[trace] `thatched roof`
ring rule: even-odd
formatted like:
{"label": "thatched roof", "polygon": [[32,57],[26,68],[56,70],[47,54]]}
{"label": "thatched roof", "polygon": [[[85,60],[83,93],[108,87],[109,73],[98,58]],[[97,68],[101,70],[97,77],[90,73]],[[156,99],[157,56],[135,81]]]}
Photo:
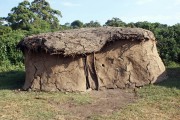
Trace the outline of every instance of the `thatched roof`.
{"label": "thatched roof", "polygon": [[146,30],[139,28],[130,28],[110,27],[101,27],[99,28],[89,28],[75,29],[56,32],[50,33],[45,33],[37,35],[30,36],[25,38],[18,44],[18,48],[20,48],[23,52],[25,49],[32,50],[38,52],[39,50],[43,50],[51,54],[61,54],[67,56],[65,55],[81,54],[85,54],[95,52],[97,52],[101,50],[105,44],[108,44],[108,42],[122,40],[127,40],[131,41],[135,40],[140,42],[150,40],[155,40],[153,33],[147,30]]}

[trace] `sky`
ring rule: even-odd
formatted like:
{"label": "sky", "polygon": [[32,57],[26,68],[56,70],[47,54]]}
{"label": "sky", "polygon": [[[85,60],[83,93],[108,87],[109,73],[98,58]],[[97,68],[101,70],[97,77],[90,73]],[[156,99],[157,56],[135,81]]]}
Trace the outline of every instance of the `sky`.
{"label": "sky", "polygon": [[[164,24],[173,25],[177,23],[180,23],[180,0],[47,0],[50,4],[53,9],[60,10],[62,13],[63,18],[59,18],[60,22],[60,24],[70,23],[74,21],[75,20],[79,20],[83,22],[83,23],[87,23],[91,21],[91,20],[100,22],[103,25],[106,21],[115,17],[119,18],[123,21],[127,23],[134,22],[143,21],[154,22],[158,22]],[[22,0],[0,0],[0,17],[6,17],[12,8],[18,5],[18,3],[24,1]],[[30,2],[33,0],[29,0]]]}

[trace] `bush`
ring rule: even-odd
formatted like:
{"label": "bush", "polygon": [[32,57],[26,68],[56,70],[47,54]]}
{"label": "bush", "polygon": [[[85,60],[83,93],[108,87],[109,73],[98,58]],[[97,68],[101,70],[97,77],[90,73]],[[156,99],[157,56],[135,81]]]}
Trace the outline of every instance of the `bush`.
{"label": "bush", "polygon": [[18,30],[14,30],[16,31],[12,31],[7,33],[0,36],[0,57],[1,65],[3,61],[6,61],[6,63],[15,64],[13,65],[20,63],[24,62],[23,61],[23,56],[21,51],[16,49],[16,46],[21,39],[24,38],[27,33],[26,31]]}

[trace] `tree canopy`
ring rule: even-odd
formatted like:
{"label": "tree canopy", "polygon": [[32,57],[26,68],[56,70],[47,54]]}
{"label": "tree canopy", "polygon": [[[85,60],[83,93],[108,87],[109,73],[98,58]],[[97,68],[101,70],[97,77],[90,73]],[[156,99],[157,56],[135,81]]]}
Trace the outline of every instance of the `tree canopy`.
{"label": "tree canopy", "polygon": [[[16,30],[19,29],[28,30],[28,31],[33,29],[35,27],[44,29],[44,26],[50,26],[51,29],[59,29],[59,21],[57,17],[61,17],[61,13],[59,10],[55,10],[51,8],[49,3],[45,0],[35,0],[30,3],[29,1],[24,1],[20,3],[19,4],[18,6],[11,9],[11,13],[9,13],[7,17],[5,19],[8,23],[8,25],[12,27],[12,29]],[[44,24],[41,24],[42,23]],[[48,25],[45,25],[46,24]]]}
{"label": "tree canopy", "polygon": [[109,26],[118,27],[125,27],[126,23],[121,20],[122,19],[116,18],[112,18],[111,20],[107,20],[107,23],[106,21],[105,26]]}
{"label": "tree canopy", "polygon": [[101,27],[100,23],[96,21],[90,21],[89,23],[85,23],[84,26],[85,27]]}
{"label": "tree canopy", "polygon": [[53,30],[54,29],[59,28],[59,21],[57,17],[62,17],[61,12],[59,10],[55,10],[51,8],[49,3],[45,0],[34,0],[31,4],[30,9],[35,15],[42,20],[44,20],[50,24]]}
{"label": "tree canopy", "polygon": [[83,26],[83,22],[80,21],[80,20],[76,20],[71,23],[72,28],[82,28]]}
{"label": "tree canopy", "polygon": [[28,1],[24,1],[20,3],[19,4],[18,6],[11,9],[11,13],[9,13],[7,17],[4,19],[8,22],[9,26],[10,26],[14,29],[20,29],[29,30],[30,26],[32,23],[36,18],[36,16],[32,13],[34,12],[30,11],[30,3]]}

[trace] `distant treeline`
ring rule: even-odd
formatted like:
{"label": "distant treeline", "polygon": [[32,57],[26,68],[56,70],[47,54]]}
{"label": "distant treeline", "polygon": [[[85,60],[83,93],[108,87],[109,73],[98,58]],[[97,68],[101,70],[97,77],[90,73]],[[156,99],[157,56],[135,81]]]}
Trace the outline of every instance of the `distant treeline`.
{"label": "distant treeline", "polygon": [[[22,53],[18,50],[16,48],[17,43],[26,36],[33,34],[36,34],[44,32],[51,32],[60,30],[73,29],[81,28],[86,27],[101,27],[100,23],[96,21],[91,21],[88,23],[84,23],[79,20],[76,20],[71,23],[65,23],[64,25],[60,25],[57,16],[61,16],[61,12],[57,10],[53,10],[50,6],[49,3],[44,0],[35,0],[30,3],[26,1],[21,2],[17,7],[12,8],[11,12],[9,13],[7,17],[0,17],[0,65],[5,64],[18,64],[23,62],[23,57]],[[160,56],[163,60],[166,65],[172,62],[180,63],[180,24],[176,24],[171,26],[165,24],[145,22],[127,23],[123,22],[120,18],[112,18],[111,20],[107,20],[103,26],[126,27],[136,28],[134,27],[143,28],[152,31],[155,35]]]}

